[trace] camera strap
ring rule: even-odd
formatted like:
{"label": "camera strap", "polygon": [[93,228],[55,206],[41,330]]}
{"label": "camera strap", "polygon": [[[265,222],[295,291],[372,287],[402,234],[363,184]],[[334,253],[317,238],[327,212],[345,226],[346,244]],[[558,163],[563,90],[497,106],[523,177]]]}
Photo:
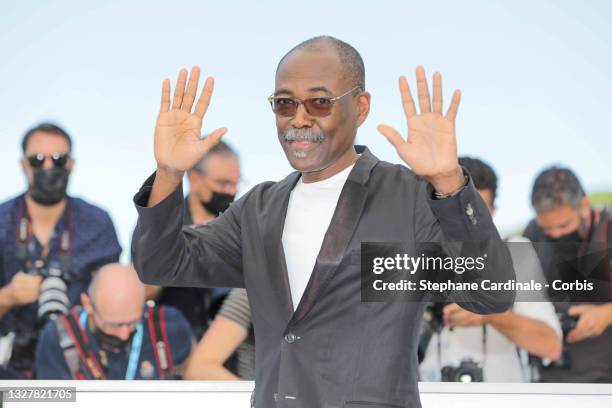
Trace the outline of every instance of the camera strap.
{"label": "camera strap", "polygon": [[[143,325],[140,321],[136,327],[136,332],[133,339],[132,338],[131,349],[129,355],[128,364],[125,376],[125,380],[134,380],[142,346],[143,338]],[[81,310],[80,315],[80,327],[84,328],[87,324],[88,313],[84,310]]]}
{"label": "camera strap", "polygon": [[63,351],[65,359],[73,379],[80,380],[86,379],[85,374],[81,371],[79,363],[80,356],[83,352],[82,348],[75,346],[78,344],[71,334],[71,328],[64,315],[61,315],[55,322],[56,327],[59,338],[59,344]]}
{"label": "camera strap", "polygon": [[64,356],[74,379],[86,379],[85,373],[80,369],[76,355],[81,359],[91,378],[97,380],[106,379],[105,375],[89,343],[87,335],[80,323],[75,311],[73,308],[68,315],[60,315],[56,321],[56,325],[60,339],[60,344],[64,352]]}
{"label": "camera strap", "polygon": [[610,228],[612,221],[609,214],[607,210],[603,210],[599,213],[600,221],[598,226],[601,225],[601,240],[603,243],[603,247],[605,250],[605,265],[609,268],[608,272],[608,276],[609,282],[612,282],[612,263],[609,257],[609,244],[612,239],[612,228]]}
{"label": "camera strap", "polygon": [[487,328],[486,324],[482,324],[482,355],[483,357],[481,365],[483,369],[483,375],[484,373],[484,368],[486,364],[487,354]]}
{"label": "camera strap", "polygon": [[[74,379],[87,379],[85,375],[80,368],[79,363],[79,358],[83,363],[87,370],[90,378],[97,380],[106,379],[105,375],[100,364],[93,351],[84,328],[86,326],[88,314],[82,309],[78,317],[73,309],[68,316],[61,315],[56,321],[56,325],[60,340],[60,344],[64,353],[65,359]],[[125,379],[130,380],[134,379],[139,358],[143,339],[143,328],[141,322],[137,327],[137,332],[132,342],[132,346],[128,362]]]}
{"label": "camera strap", "polygon": [[163,306],[149,308],[147,312],[148,329],[153,347],[154,355],[156,360],[160,379],[167,379],[171,378],[174,369],[173,366],[171,352],[169,342],[167,336],[167,332],[165,324],[165,311]]}
{"label": "camera strap", "polygon": [[[25,271],[29,265],[28,262],[31,262],[30,256],[33,232],[31,218],[29,214],[24,196],[19,209],[19,223],[17,227],[17,249],[16,253],[18,262],[20,262],[23,271]],[[67,199],[65,210],[63,216],[65,220],[65,227],[59,241],[59,257],[64,269],[67,271],[69,259],[71,252],[72,217],[70,203]]]}

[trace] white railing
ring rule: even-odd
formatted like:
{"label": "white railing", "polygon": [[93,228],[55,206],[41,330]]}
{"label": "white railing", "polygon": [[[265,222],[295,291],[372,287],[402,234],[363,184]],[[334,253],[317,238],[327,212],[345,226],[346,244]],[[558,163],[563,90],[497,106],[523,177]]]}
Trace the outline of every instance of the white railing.
{"label": "white railing", "polygon": [[[250,395],[255,383],[248,381],[233,382],[228,381],[0,381],[0,388],[43,387],[76,387],[76,402],[49,402],[41,406],[51,408],[75,407],[98,408],[146,408],[221,407],[225,408],[250,406]],[[448,408],[468,408],[483,407],[508,408],[612,408],[612,384],[547,384],[525,383],[474,383],[470,384],[448,383],[419,383],[423,408],[443,407]],[[40,402],[4,402],[4,408],[41,408]]]}

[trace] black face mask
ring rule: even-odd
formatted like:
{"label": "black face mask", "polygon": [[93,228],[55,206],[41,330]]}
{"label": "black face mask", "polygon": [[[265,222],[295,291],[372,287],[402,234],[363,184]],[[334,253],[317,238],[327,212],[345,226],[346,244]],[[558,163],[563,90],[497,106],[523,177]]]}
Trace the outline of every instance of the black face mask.
{"label": "black face mask", "polygon": [[217,192],[213,192],[210,202],[202,202],[202,204],[207,211],[217,216],[221,213],[227,210],[232,202],[234,201],[235,195],[231,195]]}
{"label": "black face mask", "polygon": [[68,183],[69,173],[65,168],[54,168],[46,170],[38,169],[33,169],[33,180],[32,185],[29,186],[29,194],[36,203],[46,206],[51,206],[56,204],[66,197],[66,192]]}
{"label": "black face mask", "polygon": [[578,259],[583,238],[582,237],[580,232],[585,229],[585,221],[580,217],[580,223],[578,228],[574,231],[556,238],[547,237],[548,242],[552,243],[554,252],[556,255],[557,269],[568,279],[573,279],[572,271],[578,271]]}
{"label": "black face mask", "polygon": [[[586,222],[581,216],[578,228],[574,231],[556,238],[547,237],[548,241],[554,243],[560,243],[564,244],[573,243],[578,244],[583,241],[583,237],[586,233]],[[593,221],[593,213],[591,216],[591,224]]]}
{"label": "black face mask", "polygon": [[93,332],[93,336],[100,348],[106,351],[111,352],[117,352],[125,349],[132,340],[136,332],[135,330],[131,332],[129,337],[125,341],[113,335],[104,332],[97,326]]}
{"label": "black face mask", "polygon": [[578,231],[579,230],[576,230],[572,232],[562,236],[555,238],[548,238],[550,242],[557,243],[578,243],[582,241],[582,238]]}

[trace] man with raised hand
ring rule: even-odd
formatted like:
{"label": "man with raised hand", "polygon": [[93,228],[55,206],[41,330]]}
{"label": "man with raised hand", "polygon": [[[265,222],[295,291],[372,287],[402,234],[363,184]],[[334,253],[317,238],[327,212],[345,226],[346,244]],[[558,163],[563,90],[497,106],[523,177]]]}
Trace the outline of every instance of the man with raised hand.
{"label": "man with raised hand", "polygon": [[[139,216],[132,247],[136,269],[144,283],[165,285],[247,287],[256,339],[256,384],[254,407],[420,407],[417,384],[417,339],[424,308],[420,302],[388,302],[370,303],[361,301],[361,243],[371,241],[404,242],[415,257],[417,243],[436,242],[449,247],[451,257],[460,255],[454,242],[470,242],[487,256],[486,269],[452,277],[457,280],[504,282],[515,278],[509,255],[495,228],[487,209],[466,172],[458,164],[454,124],[461,94],[455,91],[447,114],[443,116],[441,76],[435,73],[431,99],[423,67],[417,68],[419,115],[405,77],[400,79],[400,89],[409,129],[408,140],[389,126],[378,127],[412,169],[380,161],[365,146],[353,146],[358,128],[368,116],[371,96],[365,89],[365,73],[362,58],[352,46],[332,37],[315,37],[296,46],[283,57],[277,67],[274,93],[269,98],[276,120],[279,140],[294,171],[280,182],[265,182],[253,188],[213,222],[193,228],[182,228],[182,176],[227,130],[220,128],[201,141],[201,125],[213,91],[213,78],[208,78],[194,108],[200,70],[195,66],[187,82],[187,70],[180,71],[171,106],[169,80],[163,82],[161,108],[154,137],[157,169],[134,198]],[[456,303],[480,314],[506,311],[513,302],[514,293],[493,294],[482,291],[472,293],[455,291],[448,294]]]}

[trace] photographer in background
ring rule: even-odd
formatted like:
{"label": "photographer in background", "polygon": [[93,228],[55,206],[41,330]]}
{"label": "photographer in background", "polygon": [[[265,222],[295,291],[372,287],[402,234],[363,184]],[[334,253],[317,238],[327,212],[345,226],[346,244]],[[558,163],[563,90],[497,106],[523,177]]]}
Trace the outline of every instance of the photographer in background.
{"label": "photographer in background", "polygon": [[[242,288],[235,288],[228,294],[214,320],[192,353],[185,368],[184,379],[191,380],[255,380],[255,338],[251,312],[246,291]],[[235,355],[235,361],[231,360]]]}
{"label": "photographer in background", "polygon": [[612,327],[611,258],[612,222],[607,211],[593,209],[576,175],[570,169],[553,166],[542,171],[536,178],[532,191],[531,200],[536,216],[525,229],[524,236],[537,243],[536,247],[543,270],[549,283],[558,279],[568,282],[588,280],[594,284],[594,289],[588,293],[573,291],[557,293],[554,304],[564,330],[564,352],[560,363],[544,365],[540,370],[541,380],[545,382],[612,382]]}
{"label": "photographer in background", "polygon": [[[526,356],[519,349],[542,358],[556,360],[561,355],[561,331],[551,302],[515,302],[512,309],[504,313],[479,315],[463,309],[456,304],[433,304],[426,309],[424,328],[419,346],[419,359],[425,358],[420,365],[421,379],[425,381],[485,382],[526,382],[532,380],[526,369]],[[475,186],[492,214],[496,211],[494,203],[497,190],[497,176],[489,165],[478,159],[462,157],[458,161],[472,176]],[[526,281],[531,277],[542,283],[543,278],[537,255],[527,240],[519,238],[522,243],[508,245],[518,281]],[[509,242],[517,242],[513,237]]]}
{"label": "photographer in background", "polygon": [[77,306],[66,315],[48,323],[41,333],[36,360],[36,369],[39,379],[62,380],[139,380],[180,379],[182,366],[188,357],[193,343],[189,326],[179,311],[171,307],[156,307],[145,305],[145,290],[132,266],[108,264],[96,272],[87,292],[81,295],[83,307]]}
{"label": "photographer in background", "polygon": [[0,376],[7,378],[31,378],[38,331],[47,320],[67,311],[70,307],[78,303],[80,294],[85,291],[91,279],[92,271],[108,263],[117,261],[121,251],[112,221],[106,212],[82,200],[66,195],[69,177],[74,166],[71,138],[61,127],[50,123],[42,123],[26,132],[22,141],[23,157],[21,165],[29,186],[26,192],[0,205],[0,365]]}
{"label": "photographer in background", "polygon": [[[185,198],[185,211],[183,219],[183,225],[203,225],[213,220],[226,210],[233,201],[238,190],[238,184],[240,180],[240,165],[237,153],[226,143],[219,141],[187,174],[191,191]],[[208,327],[208,324],[230,290],[226,288],[164,287],[152,285],[145,285],[147,293],[147,299],[155,300],[157,304],[171,306],[180,310],[190,324],[194,337],[199,340]]]}

